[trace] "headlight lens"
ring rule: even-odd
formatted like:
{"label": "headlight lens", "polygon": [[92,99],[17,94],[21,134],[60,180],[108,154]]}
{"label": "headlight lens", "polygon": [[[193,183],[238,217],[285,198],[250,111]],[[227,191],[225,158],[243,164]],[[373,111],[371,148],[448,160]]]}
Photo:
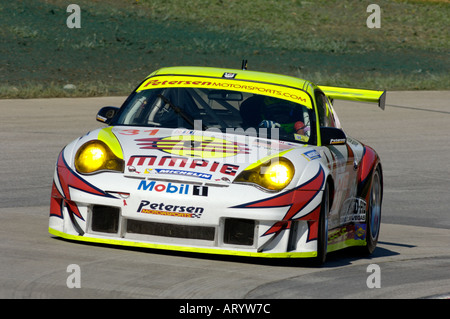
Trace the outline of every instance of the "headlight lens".
{"label": "headlight lens", "polygon": [[294,175],[295,171],[293,164],[287,158],[273,158],[253,168],[245,170],[238,175],[234,181],[236,183],[248,183],[260,186],[270,191],[278,191],[286,187],[291,181]]}
{"label": "headlight lens", "polygon": [[75,166],[76,170],[80,173],[87,174],[96,172],[104,170],[119,171],[123,172],[124,168],[124,161],[116,156],[104,142],[97,140],[93,140],[82,145],[77,152],[75,158]]}

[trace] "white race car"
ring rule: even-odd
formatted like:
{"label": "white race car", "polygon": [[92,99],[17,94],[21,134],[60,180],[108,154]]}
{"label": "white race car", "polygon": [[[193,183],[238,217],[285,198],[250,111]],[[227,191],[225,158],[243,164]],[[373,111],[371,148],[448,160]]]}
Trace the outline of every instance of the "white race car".
{"label": "white race car", "polygon": [[350,246],[361,246],[365,252],[372,253],[377,243],[380,227],[383,181],[380,159],[373,149],[346,135],[342,129],[331,103],[334,98],[378,103],[384,109],[385,91],[378,91],[317,86],[309,81],[287,76],[244,70],[195,67],[173,67],[159,70],[149,75],[126,100],[121,108],[103,107],[96,118],[109,126],[92,131],[70,143],[61,151],[56,164],[50,204],[49,233],[71,240],[170,250],[258,257],[294,258],[311,257],[320,264],[326,260],[326,253]]}

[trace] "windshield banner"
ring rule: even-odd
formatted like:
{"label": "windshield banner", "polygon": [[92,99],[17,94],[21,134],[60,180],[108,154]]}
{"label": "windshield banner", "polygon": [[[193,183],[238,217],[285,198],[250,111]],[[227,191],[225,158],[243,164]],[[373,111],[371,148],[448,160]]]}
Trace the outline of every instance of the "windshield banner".
{"label": "windshield banner", "polygon": [[195,77],[179,76],[163,77],[152,77],[144,81],[142,85],[136,90],[138,92],[144,90],[156,88],[186,87],[197,88],[206,88],[239,91],[270,96],[287,100],[307,106],[310,109],[312,109],[311,101],[307,93],[301,90],[293,88],[269,84],[255,82],[241,81],[234,79],[225,79],[209,78]]}

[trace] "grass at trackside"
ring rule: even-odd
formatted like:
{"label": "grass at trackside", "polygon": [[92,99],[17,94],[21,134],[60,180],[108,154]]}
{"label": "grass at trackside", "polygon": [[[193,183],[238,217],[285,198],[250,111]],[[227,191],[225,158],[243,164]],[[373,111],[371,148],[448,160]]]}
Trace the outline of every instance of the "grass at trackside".
{"label": "grass at trackside", "polygon": [[[0,98],[15,98],[120,95],[129,93],[140,80],[152,71],[160,67],[176,65],[191,65],[239,68],[243,59],[249,59],[249,69],[293,75],[311,80],[322,85],[330,85],[395,90],[436,89],[450,89],[450,41],[448,29],[450,22],[450,4],[448,0],[426,1],[384,1],[326,0],[322,1],[282,0],[192,0],[188,1],[170,0],[76,0],[69,2],[61,0],[23,0],[0,3]],[[66,9],[69,3],[77,3],[81,9],[81,29],[69,29],[66,25],[67,14]],[[377,3],[381,9],[381,29],[369,29],[365,20],[371,13],[365,11],[370,3]],[[76,85],[74,90],[63,89],[68,83]]]}

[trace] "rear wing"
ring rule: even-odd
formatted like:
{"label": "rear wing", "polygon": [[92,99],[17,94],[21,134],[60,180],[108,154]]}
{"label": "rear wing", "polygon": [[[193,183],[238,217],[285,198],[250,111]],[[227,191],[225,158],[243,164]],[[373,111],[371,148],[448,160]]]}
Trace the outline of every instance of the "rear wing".
{"label": "rear wing", "polygon": [[347,88],[324,86],[318,86],[323,91],[325,95],[332,99],[346,100],[357,101],[378,103],[379,107],[384,110],[385,109],[386,91],[359,89]]}

